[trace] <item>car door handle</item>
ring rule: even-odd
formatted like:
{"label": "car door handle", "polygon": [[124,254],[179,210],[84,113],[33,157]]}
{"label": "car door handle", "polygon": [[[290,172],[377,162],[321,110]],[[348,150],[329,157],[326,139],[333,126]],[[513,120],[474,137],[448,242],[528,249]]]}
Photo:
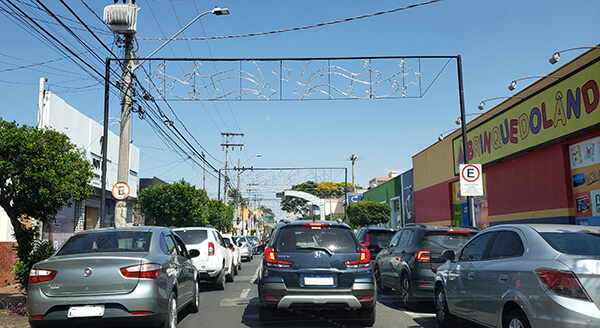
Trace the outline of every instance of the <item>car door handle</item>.
{"label": "car door handle", "polygon": [[473,272],[469,272],[467,278],[470,280],[474,279],[475,275],[475,273]]}
{"label": "car door handle", "polygon": [[506,274],[501,274],[498,279],[498,282],[502,282],[502,283],[507,281],[508,279],[508,275]]}

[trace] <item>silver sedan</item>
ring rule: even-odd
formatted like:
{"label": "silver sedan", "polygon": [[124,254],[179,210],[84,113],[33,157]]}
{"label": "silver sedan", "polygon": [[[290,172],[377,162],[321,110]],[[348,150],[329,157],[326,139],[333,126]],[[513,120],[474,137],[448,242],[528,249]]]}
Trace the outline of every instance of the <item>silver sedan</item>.
{"label": "silver sedan", "polygon": [[448,261],[438,269],[435,284],[436,313],[438,324],[446,328],[457,316],[490,327],[519,328],[600,327],[600,227],[565,225],[516,224],[495,226],[480,232],[457,252],[447,250],[443,255]]}
{"label": "silver sedan", "polygon": [[175,327],[177,323],[177,313],[187,305],[192,312],[198,311],[199,300],[196,270],[189,259],[199,254],[196,250],[188,252],[180,238],[167,227],[134,227],[126,228],[91,230],[76,234],[66,241],[55,254],[48,259],[35,264],[30,272],[28,289],[27,308],[31,327],[86,325],[119,326],[148,326]]}

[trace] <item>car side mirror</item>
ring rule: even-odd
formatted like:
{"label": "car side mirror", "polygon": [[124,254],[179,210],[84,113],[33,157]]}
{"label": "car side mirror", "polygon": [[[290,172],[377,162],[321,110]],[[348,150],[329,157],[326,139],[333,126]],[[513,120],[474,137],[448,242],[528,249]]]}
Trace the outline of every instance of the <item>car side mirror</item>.
{"label": "car side mirror", "polygon": [[455,259],[455,251],[453,250],[446,250],[441,254],[442,258],[443,258],[450,261],[454,261]]}
{"label": "car side mirror", "polygon": [[238,242],[238,247],[242,247],[242,242]]}
{"label": "car side mirror", "polygon": [[196,249],[192,249],[188,251],[190,258],[194,258],[199,256],[200,254],[200,252]]}

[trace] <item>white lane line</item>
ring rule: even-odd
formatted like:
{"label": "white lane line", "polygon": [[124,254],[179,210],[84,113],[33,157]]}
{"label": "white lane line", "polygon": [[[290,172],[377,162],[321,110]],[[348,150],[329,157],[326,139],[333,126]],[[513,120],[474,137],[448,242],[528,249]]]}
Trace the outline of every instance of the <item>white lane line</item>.
{"label": "white lane line", "polygon": [[257,268],[254,274],[250,279],[249,282],[254,283],[254,282],[258,277],[260,267],[258,265]]}
{"label": "white lane line", "polygon": [[247,288],[249,289],[245,289],[241,292],[240,297],[240,298],[244,299],[242,298],[247,298],[249,293],[251,289]]}

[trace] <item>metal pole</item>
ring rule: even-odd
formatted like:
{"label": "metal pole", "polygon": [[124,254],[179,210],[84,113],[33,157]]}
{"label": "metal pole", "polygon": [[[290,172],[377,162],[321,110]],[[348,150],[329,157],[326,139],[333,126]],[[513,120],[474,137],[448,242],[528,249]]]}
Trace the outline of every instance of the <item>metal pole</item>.
{"label": "metal pole", "polygon": [[[461,116],[461,128],[462,132],[463,152],[463,158],[464,164],[468,164],[469,162],[468,154],[467,150],[468,142],[467,138],[466,119],[465,109],[464,94],[461,56],[459,55],[456,57],[457,59],[458,81],[459,91],[460,106]],[[474,202],[473,197],[469,196],[467,198],[469,224],[473,227],[477,226],[476,225],[474,213]]]}
{"label": "metal pole", "polygon": [[108,136],[109,114],[109,99],[110,91],[109,93],[110,81],[110,65],[111,59],[107,57],[106,61],[105,74],[105,83],[104,106],[104,119],[103,130],[102,145],[101,182],[101,199],[100,218],[99,227],[105,227],[106,209],[106,185],[107,163]]}

